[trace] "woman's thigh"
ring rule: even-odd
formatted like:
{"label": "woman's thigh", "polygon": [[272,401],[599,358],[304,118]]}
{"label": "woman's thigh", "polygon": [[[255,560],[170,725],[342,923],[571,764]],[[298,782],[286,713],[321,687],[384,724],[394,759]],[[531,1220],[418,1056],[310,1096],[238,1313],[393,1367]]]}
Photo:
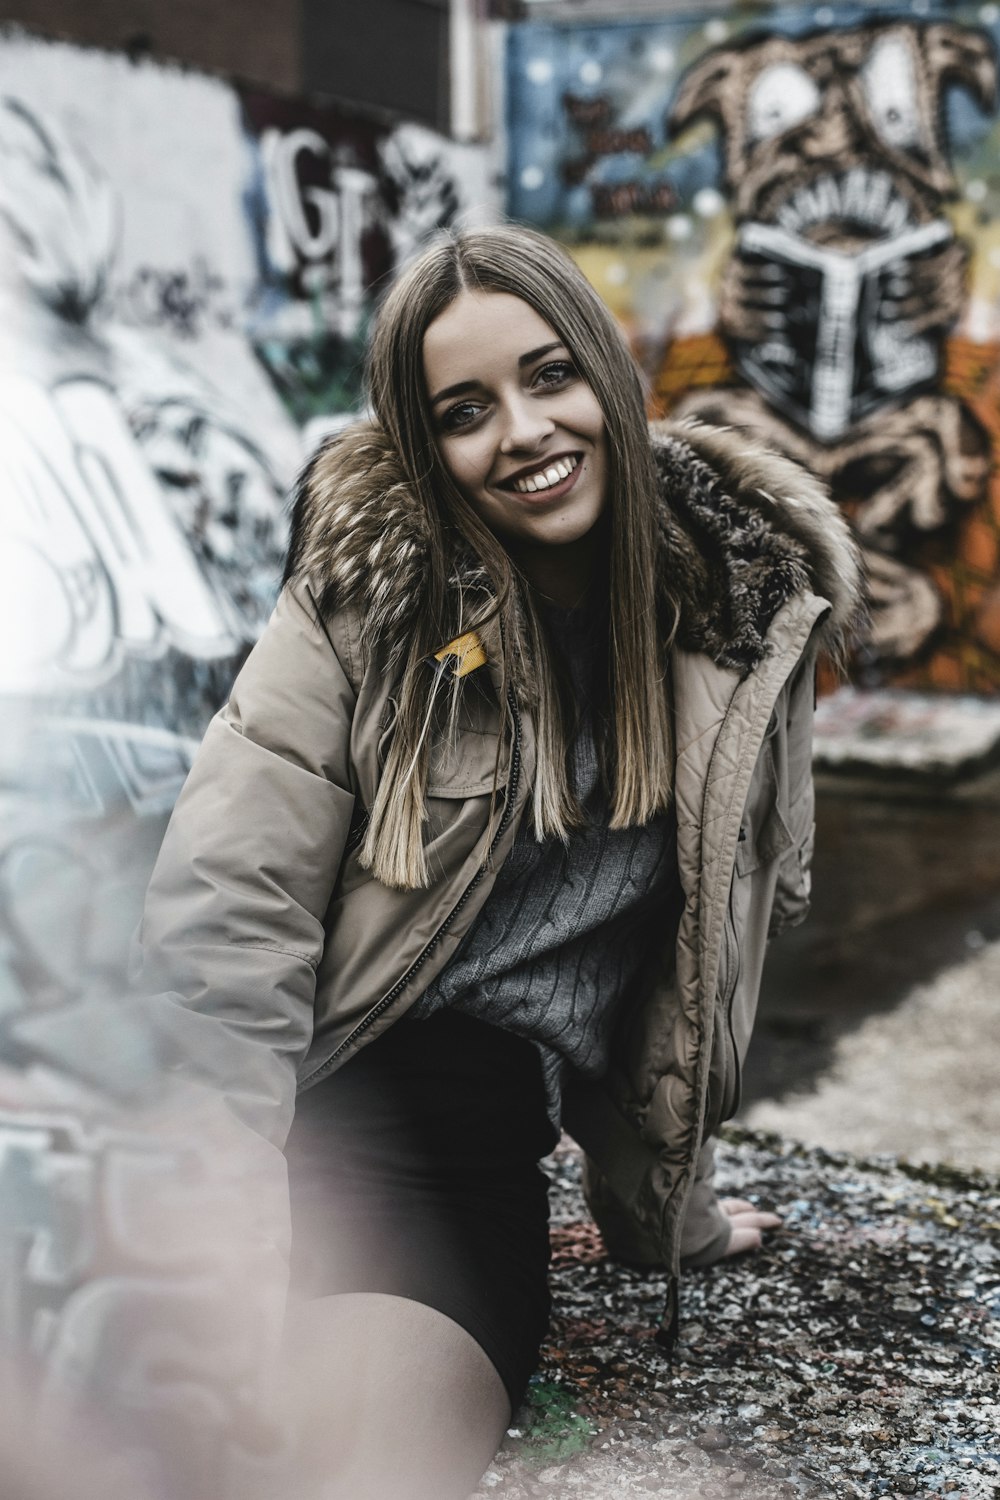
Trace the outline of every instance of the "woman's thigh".
{"label": "woman's thigh", "polygon": [[327,1300],[341,1294],[378,1295],[424,1305],[470,1334],[501,1376],[511,1407],[517,1407],[536,1361],[549,1314],[547,1182],[536,1163],[555,1139],[547,1118],[540,1062],[532,1045],[472,1019],[447,1013],[430,1021],[398,1024],[326,1082],[303,1096],[288,1145],[295,1283],[299,1295]]}
{"label": "woman's thigh", "polygon": [[339,1294],[295,1306],[290,1314],[286,1346],[289,1396],[294,1416],[296,1480],[304,1500],[452,1500],[463,1500],[475,1486],[498,1446],[511,1416],[505,1385],[480,1345],[463,1327],[428,1305],[388,1294]]}

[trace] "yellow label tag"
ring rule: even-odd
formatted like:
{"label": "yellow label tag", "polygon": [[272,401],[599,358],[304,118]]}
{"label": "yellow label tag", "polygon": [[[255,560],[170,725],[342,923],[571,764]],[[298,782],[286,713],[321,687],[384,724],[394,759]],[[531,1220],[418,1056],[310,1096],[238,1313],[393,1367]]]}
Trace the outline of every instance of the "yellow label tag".
{"label": "yellow label tag", "polygon": [[486,664],[487,658],[481,641],[477,633],[469,632],[458,637],[434,654],[435,660],[443,663],[448,656],[455,658],[453,673],[456,678],[462,678]]}

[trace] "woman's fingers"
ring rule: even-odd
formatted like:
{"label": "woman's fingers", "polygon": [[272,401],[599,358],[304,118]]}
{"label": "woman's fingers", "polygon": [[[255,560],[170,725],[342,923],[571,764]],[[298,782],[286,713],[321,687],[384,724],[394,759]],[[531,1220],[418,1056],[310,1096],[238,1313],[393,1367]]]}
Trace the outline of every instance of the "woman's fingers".
{"label": "woman's fingers", "polygon": [[735,1221],[743,1219],[748,1215],[752,1216],[753,1223],[762,1228],[778,1227],[783,1221],[780,1216],[770,1211],[762,1210],[747,1200],[726,1198],[720,1200],[720,1205],[725,1213]]}
{"label": "woman's fingers", "polygon": [[724,1253],[723,1258],[729,1258],[753,1250],[759,1249],[762,1242],[760,1229],[734,1227],[728,1248]]}
{"label": "woman's fingers", "polygon": [[732,1223],[732,1234],[724,1258],[760,1248],[762,1241],[761,1230],[779,1228],[783,1221],[776,1213],[758,1209],[746,1199],[722,1199],[720,1205]]}

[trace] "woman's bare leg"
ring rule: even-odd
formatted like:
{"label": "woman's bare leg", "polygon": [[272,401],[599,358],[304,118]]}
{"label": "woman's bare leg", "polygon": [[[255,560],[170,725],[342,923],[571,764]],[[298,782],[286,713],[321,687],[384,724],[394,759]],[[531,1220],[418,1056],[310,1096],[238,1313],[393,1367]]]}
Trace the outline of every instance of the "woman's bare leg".
{"label": "woman's bare leg", "polygon": [[290,1312],[287,1343],[288,1391],[297,1436],[296,1479],[278,1500],[466,1500],[494,1455],[511,1418],[508,1396],[494,1365],[471,1335],[445,1315],[421,1303],[388,1294],[360,1293],[331,1296],[295,1306]]}

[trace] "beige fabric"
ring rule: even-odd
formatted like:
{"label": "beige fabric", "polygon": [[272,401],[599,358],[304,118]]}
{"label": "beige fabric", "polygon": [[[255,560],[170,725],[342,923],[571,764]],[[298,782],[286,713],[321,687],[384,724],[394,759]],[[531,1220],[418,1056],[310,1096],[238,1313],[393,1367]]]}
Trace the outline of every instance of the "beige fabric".
{"label": "beige fabric", "polygon": [[[814,808],[810,764],[813,681],[811,635],[824,610],[824,602],[808,594],[794,599],[773,622],[771,655],[745,680],[693,654],[677,653],[673,677],[678,734],[676,782],[679,868],[686,901],[677,943],[675,972],[650,986],[643,1003],[619,1024],[612,1067],[602,1085],[576,1089],[567,1110],[567,1124],[625,1209],[673,1272],[679,1270],[682,1230],[702,1143],[737,1106],[738,1078],[750,1039],[767,939],[807,911]],[[612,1249],[624,1252],[612,1223],[603,1224]],[[608,1127],[612,1109],[631,1127],[625,1132]],[[692,1226],[688,1232],[699,1238],[707,1231]]]}
{"label": "beige fabric", "polygon": [[[526,807],[534,756],[530,715],[521,710],[515,738],[501,747],[502,817],[490,860],[484,864],[499,723],[499,641],[482,631],[488,665],[464,679],[461,731],[455,754],[436,749],[429,791],[428,853],[435,880],[427,891],[401,892],[380,886],[357,862],[358,820],[372,803],[394,710],[392,679],[362,647],[361,620],[352,606],[321,619],[317,599],[323,584],[300,575],[283,592],[271,621],[235,683],[230,702],[213,721],[172,818],[150,886],[140,943],[141,984],[172,1007],[191,1063],[210,1073],[241,1119],[279,1146],[288,1131],[296,1089],[311,1086],[395,1021],[447,962],[483,905]],[[664,953],[637,1006],[621,1018],[607,1079],[566,1093],[566,1122],[593,1160],[589,1178],[604,1185],[593,1204],[613,1248],[626,1247],[623,1224],[651,1255],[677,1271],[682,1229],[703,1143],[735,1106],[739,1070],[749,1040],[767,936],[806,912],[813,819],[810,762],[814,635],[830,606],[806,589],[781,608],[770,626],[767,655],[744,677],[700,651],[675,649],[672,666],[679,866],[685,902],[675,953]],[[696,1212],[687,1225],[688,1243],[713,1238]]]}
{"label": "beige fabric", "polygon": [[[458,755],[443,762],[432,786],[431,855],[441,874],[429,892],[389,891],[362,870],[347,843],[356,804],[368,805],[378,772],[378,744],[389,707],[386,687],[367,672],[355,688],[302,586],[288,590],[208,734],[174,813],[152,880],[143,927],[147,985],[180,994],[188,1007],[222,1021],[237,1045],[249,1038],[261,1051],[257,1067],[246,1068],[244,1045],[233,1046],[240,1070],[230,1084],[234,1108],[279,1145],[290,1123],[296,1078],[307,1087],[396,1019],[447,961],[483,903],[524,808],[530,726],[522,724],[521,767],[507,824],[491,870],[480,869],[493,773],[495,700],[480,690],[470,697]],[[686,900],[676,952],[676,986],[667,994],[654,984],[643,1007],[623,1025],[607,1083],[567,1098],[567,1121],[662,1255],[679,1256],[678,1226],[702,1135],[732,1108],[736,1069],[748,1043],[773,898],[777,923],[802,915],[807,895],[807,856],[812,823],[808,746],[811,670],[794,673],[823,604],[811,597],[796,599],[774,625],[775,650],[757,673],[742,681],[704,658],[679,652],[674,674],[678,736],[676,785],[680,874]],[[592,1096],[600,1091],[629,1128],[613,1149]],[[361,1026],[389,994],[393,999],[361,1033]]]}

